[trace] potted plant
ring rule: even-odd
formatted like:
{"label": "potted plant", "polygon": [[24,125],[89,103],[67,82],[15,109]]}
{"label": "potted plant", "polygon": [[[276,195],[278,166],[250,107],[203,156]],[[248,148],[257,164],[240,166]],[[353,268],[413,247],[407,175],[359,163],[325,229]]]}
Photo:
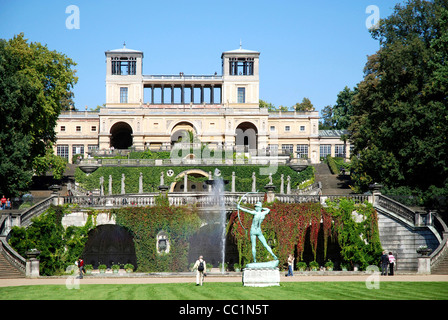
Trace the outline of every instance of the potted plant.
{"label": "potted plant", "polygon": [[[221,263],[219,263],[218,267],[220,271],[223,270],[223,264]],[[224,263],[224,271],[227,271],[228,265],[227,263]]]}
{"label": "potted plant", "polygon": [[118,264],[114,264],[113,263],[112,268],[113,273],[118,273],[120,268],[120,265]]}
{"label": "potted plant", "polygon": [[131,264],[129,263],[124,265],[124,269],[125,269],[127,273],[129,273],[133,272],[134,268],[135,267]]}
{"label": "potted plant", "polygon": [[430,252],[431,254],[432,249],[428,248],[425,244],[424,246],[419,246],[416,251],[418,251],[416,252],[422,256],[429,256]]}
{"label": "potted plant", "polygon": [[91,274],[93,269],[93,265],[91,264],[87,264],[87,266],[86,264],[84,268],[86,273],[87,274]]}
{"label": "potted plant", "polygon": [[311,261],[309,265],[311,270],[312,271],[317,271],[319,269],[319,265],[316,261],[312,261],[312,263]]}
{"label": "potted plant", "polygon": [[348,271],[348,266],[346,264],[343,264],[341,265],[342,271]]}
{"label": "potted plant", "polygon": [[100,264],[98,267],[98,268],[100,272],[101,273],[105,273],[105,272],[107,268],[108,267],[104,264]]}
{"label": "potted plant", "polygon": [[233,266],[235,272],[240,272],[241,270],[241,265],[239,263],[235,263]]}
{"label": "potted plant", "polygon": [[296,264],[298,272],[299,271],[305,271],[307,267],[307,266],[306,262],[300,261],[302,262],[299,262]]}
{"label": "potted plant", "polygon": [[334,263],[330,260],[328,260],[325,264],[326,270],[331,271],[333,271],[334,265]]}

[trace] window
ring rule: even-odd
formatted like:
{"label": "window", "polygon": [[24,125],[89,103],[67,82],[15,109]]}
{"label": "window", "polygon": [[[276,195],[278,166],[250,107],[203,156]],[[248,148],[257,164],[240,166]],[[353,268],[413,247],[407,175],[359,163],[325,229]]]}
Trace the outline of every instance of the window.
{"label": "window", "polygon": [[305,126],[300,126],[300,131],[303,132],[305,131]]}
{"label": "window", "polygon": [[275,126],[270,126],[270,130],[271,132],[275,132],[276,131],[275,128],[276,130]]}
{"label": "window", "polygon": [[335,145],[335,157],[344,157],[345,155],[345,146],[343,145]]}
{"label": "window", "polygon": [[76,132],[81,132],[81,126],[76,126]]}
{"label": "window", "polygon": [[73,145],[72,148],[72,155],[81,154],[79,155],[84,155],[84,145]]}
{"label": "window", "polygon": [[97,131],[97,127],[95,126],[91,126],[91,130],[92,132],[96,132]]}
{"label": "window", "polygon": [[99,148],[99,146],[97,145],[88,145],[88,153],[91,153],[98,150]]}
{"label": "window", "polygon": [[136,58],[132,57],[113,57],[111,60],[112,66],[111,64],[112,70],[112,75],[135,75],[136,73]]}
{"label": "window", "polygon": [[290,130],[290,126],[285,126],[285,132],[289,132]]}
{"label": "window", "polygon": [[128,103],[128,88],[126,87],[120,87],[120,103]]}
{"label": "window", "polygon": [[66,131],[66,127],[65,126],[61,126],[60,129],[61,132],[65,132]]}
{"label": "window", "polygon": [[282,153],[285,154],[289,154],[293,153],[293,144],[282,144]]}
{"label": "window", "polygon": [[328,156],[326,155],[331,155],[331,145],[320,145],[320,156],[321,158],[325,158]]}
{"label": "window", "polygon": [[57,145],[57,156],[59,156],[67,160],[68,162],[69,156],[69,146],[67,145]]}
{"label": "window", "polygon": [[268,151],[269,151],[271,155],[277,155],[278,153],[278,145],[276,144],[269,144],[268,147]]}
{"label": "window", "polygon": [[232,75],[253,75],[254,73],[254,58],[229,58],[229,74]]}
{"label": "window", "polygon": [[297,157],[300,158],[308,158],[308,145],[298,144],[297,147]]}
{"label": "window", "polygon": [[238,90],[238,103],[245,103],[245,88],[241,87],[239,87]]}

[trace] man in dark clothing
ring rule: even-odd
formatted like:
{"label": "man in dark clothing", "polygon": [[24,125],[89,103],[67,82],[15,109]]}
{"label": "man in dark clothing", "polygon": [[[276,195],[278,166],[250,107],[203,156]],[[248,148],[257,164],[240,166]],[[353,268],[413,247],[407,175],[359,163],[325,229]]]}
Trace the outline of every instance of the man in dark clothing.
{"label": "man in dark clothing", "polygon": [[381,257],[381,271],[382,269],[381,275],[387,275],[387,270],[389,262],[389,258],[386,252],[387,251],[383,251],[383,253]]}

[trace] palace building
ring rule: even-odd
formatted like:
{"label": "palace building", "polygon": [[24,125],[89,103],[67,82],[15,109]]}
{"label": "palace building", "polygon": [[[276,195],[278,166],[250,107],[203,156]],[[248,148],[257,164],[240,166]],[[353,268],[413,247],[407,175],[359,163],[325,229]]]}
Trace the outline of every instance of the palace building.
{"label": "palace building", "polygon": [[67,111],[60,115],[56,130],[57,134],[56,153],[71,162],[74,155],[86,156],[91,153],[125,149],[144,150],[169,150],[185,131],[191,131],[196,140],[213,148],[241,150],[253,156],[268,155],[274,152],[284,155],[288,154],[294,158],[305,158],[316,164],[326,155],[350,157],[348,144],[341,140],[341,131],[319,131],[318,127],[319,117],[318,112],[272,111],[259,107],[259,52],[240,48],[222,53],[222,74],[198,75],[187,75],[182,72],[174,75],[143,75],[143,52],[124,47],[120,49],[106,51],[106,97],[105,106],[98,111]]}

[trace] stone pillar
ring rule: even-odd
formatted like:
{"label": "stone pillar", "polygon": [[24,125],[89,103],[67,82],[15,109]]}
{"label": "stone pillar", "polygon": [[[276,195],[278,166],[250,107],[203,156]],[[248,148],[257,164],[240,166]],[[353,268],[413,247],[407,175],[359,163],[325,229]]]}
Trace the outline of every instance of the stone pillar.
{"label": "stone pillar", "polygon": [[143,176],[141,172],[140,171],[139,180],[139,193],[143,193]]}
{"label": "stone pillar", "polygon": [[188,182],[188,178],[186,173],[184,176],[184,192],[188,192],[188,186],[187,188]]}
{"label": "stone pillar", "polygon": [[194,86],[192,83],[191,88],[191,100],[190,98],[191,104],[194,104]]}
{"label": "stone pillar", "polygon": [[154,85],[151,85],[151,104],[154,104]]}
{"label": "stone pillar", "polygon": [[291,194],[291,178],[288,174],[287,181],[287,194]]}
{"label": "stone pillar", "polygon": [[431,274],[431,269],[430,262],[431,260],[429,256],[424,256],[422,257],[418,257],[418,269],[417,273],[420,274]]}
{"label": "stone pillar", "polygon": [[204,102],[204,85],[201,85],[201,98],[200,103],[203,104]]}
{"label": "stone pillar", "polygon": [[235,186],[235,172],[232,172],[231,192],[234,192],[232,193],[236,192],[235,189],[236,191]]}
{"label": "stone pillar", "polygon": [[210,88],[210,104],[214,104],[214,86],[213,84]]}
{"label": "stone pillar", "polygon": [[181,88],[181,104],[185,104],[184,91],[184,86],[182,83]]}
{"label": "stone pillar", "polygon": [[174,104],[174,85],[171,85],[171,104]]}
{"label": "stone pillar", "polygon": [[281,174],[281,181],[280,190],[280,194],[284,194],[284,174]]}
{"label": "stone pillar", "polygon": [[164,104],[164,85],[162,85],[161,88],[161,104]]}
{"label": "stone pillar", "polygon": [[126,175],[122,174],[121,185],[121,194],[125,194],[125,176]]}
{"label": "stone pillar", "polygon": [[109,175],[109,195],[112,195],[112,177],[113,176]]}
{"label": "stone pillar", "polygon": [[253,172],[252,175],[252,190],[250,191],[255,192],[256,192],[256,179],[255,172]]}
{"label": "stone pillar", "polygon": [[39,261],[36,256],[40,254],[40,252],[34,249],[26,253],[27,257],[26,264],[26,277],[31,278],[35,278],[39,277]]}

